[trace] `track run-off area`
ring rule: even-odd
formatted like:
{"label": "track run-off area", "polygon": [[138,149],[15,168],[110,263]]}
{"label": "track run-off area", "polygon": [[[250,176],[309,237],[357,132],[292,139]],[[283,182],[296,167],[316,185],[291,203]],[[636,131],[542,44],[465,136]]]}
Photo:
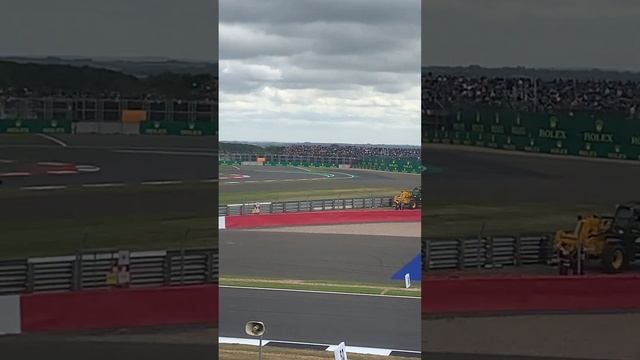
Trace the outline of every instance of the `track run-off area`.
{"label": "track run-off area", "polygon": [[[566,279],[565,287],[560,285],[561,278],[553,278],[558,270],[544,265],[450,272],[455,276],[449,286],[458,287],[455,294],[449,293],[456,301],[445,301],[442,293],[429,293],[429,287],[423,284],[422,300],[435,301],[448,307],[480,306],[496,307],[497,297],[505,302],[504,308],[456,314],[423,313],[422,330],[422,348],[426,359],[523,359],[532,360],[569,359],[634,359],[640,356],[633,337],[638,312],[630,307],[614,309],[615,305],[633,300],[637,294],[622,294],[634,288],[607,293],[606,289],[637,280],[606,276],[590,268],[584,284],[601,281],[603,285],[586,288],[580,286],[579,279]],[[485,235],[500,235],[548,232],[574,228],[577,215],[611,214],[617,204],[639,198],[635,180],[640,174],[640,164],[632,161],[619,161],[523,153],[460,146],[423,144],[423,161],[438,168],[439,172],[425,173],[422,178],[425,200],[422,228],[422,235],[431,239]],[[514,280],[529,279],[531,293],[522,294],[516,290],[489,291],[493,278],[503,282],[505,278]],[[422,274],[425,279],[431,276],[446,278],[447,271]],[[534,307],[548,301],[546,310]],[[574,329],[601,329],[593,331],[578,331]]]}
{"label": "track run-off area", "polygon": [[[125,246],[136,249],[154,249],[184,245],[212,246],[217,243],[215,217],[218,198],[217,185],[217,138],[165,136],[77,135],[48,136],[26,135],[0,135],[0,202],[0,224],[5,235],[0,258],[12,258],[30,256],[74,254],[80,248],[99,248]],[[189,229],[209,233],[198,241],[184,237]]]}

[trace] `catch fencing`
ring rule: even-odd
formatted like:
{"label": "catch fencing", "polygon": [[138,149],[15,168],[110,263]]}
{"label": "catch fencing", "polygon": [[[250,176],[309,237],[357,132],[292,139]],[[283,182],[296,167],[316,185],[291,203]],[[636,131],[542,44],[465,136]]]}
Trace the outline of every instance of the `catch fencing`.
{"label": "catch fencing", "polygon": [[256,204],[260,204],[260,213],[276,213],[299,212],[322,211],[356,209],[387,208],[391,207],[393,203],[393,197],[371,197],[368,198],[334,199],[297,201],[285,202],[254,202],[248,203],[223,205],[218,207],[219,216],[242,215],[253,214],[256,209]]}
{"label": "catch fencing", "polygon": [[[111,249],[90,252],[86,251],[73,256],[47,257],[0,261],[0,295],[49,291],[72,291],[113,287],[107,280],[120,253]],[[219,259],[218,249],[210,248],[188,249],[153,251],[131,252],[129,256],[129,276],[128,287],[164,286],[213,283],[218,281]]]}
{"label": "catch fencing", "polygon": [[490,268],[504,266],[519,266],[531,264],[547,264],[553,259],[553,249],[552,244],[553,234],[530,234],[499,236],[435,239],[422,239],[422,267],[424,271],[446,269]]}

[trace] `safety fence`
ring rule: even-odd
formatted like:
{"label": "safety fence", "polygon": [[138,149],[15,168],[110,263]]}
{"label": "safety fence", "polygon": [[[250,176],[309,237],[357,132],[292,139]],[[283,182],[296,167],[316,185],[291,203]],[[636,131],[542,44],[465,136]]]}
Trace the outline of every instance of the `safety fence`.
{"label": "safety fence", "polygon": [[551,154],[633,160],[640,160],[640,123],[629,119],[619,113],[596,113],[592,114],[576,113],[560,113],[556,114],[503,111],[460,111],[451,114],[446,122],[436,128],[425,128],[423,134],[423,142],[477,146],[489,148]]}
{"label": "safety fence", "polygon": [[426,239],[422,239],[422,266],[424,271],[443,269],[489,268],[503,266],[520,266],[530,264],[546,264],[550,262],[553,256],[552,239],[553,234],[530,234],[461,238]]}
{"label": "safety fence", "polygon": [[254,202],[239,204],[222,205],[218,207],[219,216],[239,215],[254,214],[259,207],[260,213],[277,213],[300,212],[357,209],[382,208],[388,208],[392,206],[393,202],[393,197],[372,197],[370,198],[332,199],[283,202]]}
{"label": "safety fence", "polygon": [[325,157],[303,156],[272,154],[263,155],[249,154],[220,154],[219,165],[239,165],[246,164],[272,166],[289,166],[327,168],[352,168],[374,170],[390,172],[413,173],[418,174],[422,172],[423,167],[420,159],[399,159],[384,157],[370,157],[361,159],[348,157]]}
{"label": "safety fence", "polygon": [[[534,264],[552,264],[557,261],[553,247],[553,233],[537,233],[533,234],[477,237],[431,239],[422,239],[422,270],[455,269],[490,268],[506,266],[518,266]],[[637,252],[633,261],[640,262],[640,252]],[[640,238],[635,240],[636,248],[640,248]]]}
{"label": "safety fence", "polygon": [[79,253],[72,256],[46,257],[0,261],[0,295],[49,291],[71,291],[87,289],[106,288],[117,286],[119,279],[113,279],[113,267],[120,265],[124,253],[126,257],[126,287],[164,286],[214,283],[218,281],[218,272],[219,266],[218,249],[210,248],[200,248],[198,249],[187,249],[133,252],[106,250]]}

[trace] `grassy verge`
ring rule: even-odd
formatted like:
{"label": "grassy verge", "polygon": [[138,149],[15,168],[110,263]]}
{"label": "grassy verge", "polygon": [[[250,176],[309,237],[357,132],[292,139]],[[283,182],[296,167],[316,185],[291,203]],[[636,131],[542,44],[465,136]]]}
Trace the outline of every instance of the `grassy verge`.
{"label": "grassy verge", "polygon": [[[288,360],[307,360],[334,359],[333,353],[328,351],[319,351],[295,349],[291,349],[279,347],[263,347],[263,360],[277,359]],[[257,358],[258,346],[253,346],[239,345],[221,344],[219,347],[219,359],[224,360],[254,360]],[[348,358],[354,360],[398,360],[407,358],[391,356],[365,355],[349,353]]]}
{"label": "grassy verge", "polygon": [[228,191],[224,185],[220,187],[220,204],[231,204],[258,201],[270,202],[296,201],[328,199],[346,199],[366,197],[380,197],[393,196],[399,191],[398,188],[385,187],[379,188],[365,188],[359,187],[335,189],[321,189],[317,190],[311,189],[303,189],[288,191],[277,190],[269,191]]}
{"label": "grassy verge", "polygon": [[132,250],[150,250],[181,247],[217,246],[217,223],[212,217],[123,217],[115,218],[71,219],[49,222],[27,223],[0,223],[2,230],[2,239],[0,243],[0,259],[40,256],[65,255],[72,254],[81,249],[112,248],[124,248]]}
{"label": "grassy verge", "polygon": [[241,278],[233,277],[220,277],[219,284],[223,286],[230,286],[275,289],[298,290],[336,292],[356,294],[420,297],[420,287],[413,287],[409,289],[404,289],[404,283],[399,281],[398,285],[386,284],[361,284],[345,282],[310,280],[298,280]]}
{"label": "grassy verge", "polygon": [[477,235],[481,233],[488,234],[505,234],[552,231],[563,229],[573,229],[577,215],[607,214],[613,211],[613,207],[591,204],[579,204],[574,206],[541,204],[518,204],[514,205],[494,204],[467,205],[463,204],[454,205],[444,204],[426,204],[423,211],[422,234],[428,236],[460,236]]}

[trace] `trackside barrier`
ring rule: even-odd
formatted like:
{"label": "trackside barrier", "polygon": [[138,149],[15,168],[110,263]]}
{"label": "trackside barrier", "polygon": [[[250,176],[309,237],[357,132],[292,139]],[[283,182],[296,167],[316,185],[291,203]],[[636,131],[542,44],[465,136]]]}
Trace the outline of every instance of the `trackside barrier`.
{"label": "trackside barrier", "polygon": [[232,204],[219,206],[218,210],[219,216],[240,215],[253,214],[257,203],[260,203],[260,213],[282,213],[303,212],[322,211],[379,208],[390,208],[393,203],[393,197],[371,197],[369,198],[331,199],[282,202],[254,202],[239,204]]}
{"label": "trackside barrier", "polygon": [[[450,269],[489,268],[504,266],[521,266],[531,264],[549,264],[554,260],[553,239],[553,234],[549,233],[527,234],[478,237],[427,239],[422,239],[422,267],[424,271],[443,269]],[[633,260],[640,261],[640,254]],[[635,243],[640,247],[640,238]]]}
{"label": "trackside barrier", "polygon": [[0,296],[0,335],[48,331],[72,331],[96,329],[132,328],[146,326],[166,326],[203,324],[216,325],[218,320],[218,284],[199,285],[155,288],[125,289],[103,289],[72,292],[41,293]]}
{"label": "trackside barrier", "polygon": [[96,290],[75,292],[28,294],[20,295],[21,332],[60,331],[95,329],[129,328],[147,326],[183,325],[202,324],[217,324],[218,316],[218,284],[137,289]]}
{"label": "trackside barrier", "polygon": [[640,275],[627,276],[553,277],[472,278],[422,278],[422,314],[427,315],[496,313],[513,313],[549,311],[599,311],[636,310],[640,309]]}
{"label": "trackside barrier", "polygon": [[520,266],[530,264],[547,264],[553,257],[552,241],[552,235],[547,233],[529,234],[461,238],[422,239],[422,266],[424,271],[445,269],[489,268],[499,266]]}
{"label": "trackside barrier", "polygon": [[351,210],[349,211],[331,211],[310,213],[270,214],[235,216],[227,216],[225,220],[225,229],[259,228],[289,226],[320,225],[358,223],[385,222],[419,222],[421,219],[421,210],[406,210],[402,211],[390,210]]}
{"label": "trackside barrier", "polygon": [[[87,289],[109,288],[106,279],[118,257],[118,251],[99,251],[90,253],[86,252],[73,256],[50,257],[0,261],[0,295],[52,291],[71,291]],[[218,279],[218,270],[219,264],[218,249],[187,249],[135,252],[130,253],[130,287],[142,287],[216,283]]]}

